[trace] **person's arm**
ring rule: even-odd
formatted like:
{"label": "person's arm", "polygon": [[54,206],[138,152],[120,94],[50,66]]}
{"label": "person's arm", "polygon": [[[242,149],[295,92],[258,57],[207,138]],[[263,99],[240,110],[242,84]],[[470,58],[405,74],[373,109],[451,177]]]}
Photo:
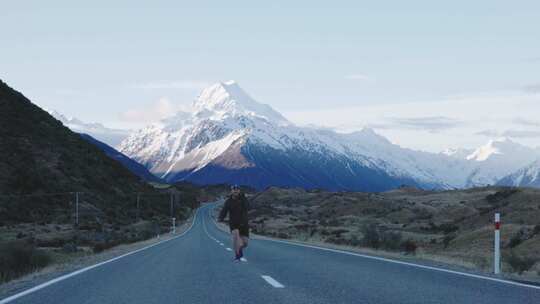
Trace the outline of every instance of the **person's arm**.
{"label": "person's arm", "polygon": [[219,222],[223,222],[224,218],[226,217],[229,212],[229,200],[226,200],[223,207],[220,212],[218,220]]}

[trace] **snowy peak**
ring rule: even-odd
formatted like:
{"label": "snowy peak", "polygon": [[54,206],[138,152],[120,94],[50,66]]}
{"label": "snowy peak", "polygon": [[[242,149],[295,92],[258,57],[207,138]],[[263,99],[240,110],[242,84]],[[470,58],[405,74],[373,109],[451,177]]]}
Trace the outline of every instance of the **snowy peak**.
{"label": "snowy peak", "polygon": [[97,139],[111,146],[115,147],[119,145],[121,141],[125,139],[129,134],[131,130],[114,129],[108,128],[100,123],[87,123],[79,119],[72,117],[68,117],[55,110],[45,110],[53,117],[61,122],[65,126],[75,132],[80,133],[88,134]]}
{"label": "snowy peak", "polygon": [[439,154],[445,155],[449,157],[460,159],[465,159],[475,151],[473,150],[461,148],[448,148],[443,151]]}
{"label": "snowy peak", "polygon": [[511,155],[517,153],[530,152],[531,149],[521,145],[507,138],[501,138],[503,139],[490,140],[486,145],[482,146],[477,149],[471,154],[466,157],[467,160],[478,161],[485,161],[497,155]]}
{"label": "snowy peak", "polygon": [[540,188],[540,158],[529,165],[520,169],[513,173],[501,179],[498,183],[499,185],[508,186],[534,187]]}
{"label": "snowy peak", "polygon": [[202,91],[198,98],[194,101],[193,106],[195,110],[195,115],[199,117],[213,116],[219,119],[229,116],[239,116],[243,115],[260,117],[277,123],[281,125],[291,124],[283,116],[268,105],[259,103],[249,96],[235,81],[231,80],[232,81],[220,82],[212,85]]}

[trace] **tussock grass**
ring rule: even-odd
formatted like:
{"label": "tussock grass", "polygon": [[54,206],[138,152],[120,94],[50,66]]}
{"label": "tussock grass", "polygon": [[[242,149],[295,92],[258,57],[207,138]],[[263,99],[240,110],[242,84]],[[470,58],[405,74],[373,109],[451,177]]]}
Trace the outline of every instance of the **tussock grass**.
{"label": "tussock grass", "polygon": [[51,263],[52,259],[48,253],[35,247],[35,245],[22,241],[18,241],[16,242],[12,242],[0,244],[0,282],[3,283],[39,269],[43,268]]}

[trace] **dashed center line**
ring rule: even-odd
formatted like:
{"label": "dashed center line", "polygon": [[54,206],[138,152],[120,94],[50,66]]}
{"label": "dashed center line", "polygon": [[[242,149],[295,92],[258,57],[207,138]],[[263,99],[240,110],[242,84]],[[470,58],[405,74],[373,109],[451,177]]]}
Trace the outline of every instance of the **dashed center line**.
{"label": "dashed center line", "polygon": [[261,276],[267,283],[271,285],[275,288],[283,288],[286,287],[274,279],[270,276],[265,275],[261,275]]}
{"label": "dashed center line", "polygon": [[226,248],[227,251],[232,251],[232,249],[230,248]]}

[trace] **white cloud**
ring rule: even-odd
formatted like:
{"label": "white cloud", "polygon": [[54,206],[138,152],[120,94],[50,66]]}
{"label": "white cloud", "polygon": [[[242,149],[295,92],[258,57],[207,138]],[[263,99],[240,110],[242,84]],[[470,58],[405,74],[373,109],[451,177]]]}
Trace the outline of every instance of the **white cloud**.
{"label": "white cloud", "polygon": [[127,110],[119,115],[121,120],[132,123],[139,123],[143,124],[152,123],[160,120],[169,116],[173,115],[179,111],[191,111],[191,107],[186,105],[180,104],[176,104],[172,102],[166,97],[162,97],[157,101],[144,107]]}
{"label": "white cloud", "polygon": [[209,86],[210,85],[208,82],[202,81],[178,80],[173,81],[154,81],[143,83],[139,83],[130,85],[129,87],[139,89],[153,90],[154,89],[186,89],[199,90]]}

